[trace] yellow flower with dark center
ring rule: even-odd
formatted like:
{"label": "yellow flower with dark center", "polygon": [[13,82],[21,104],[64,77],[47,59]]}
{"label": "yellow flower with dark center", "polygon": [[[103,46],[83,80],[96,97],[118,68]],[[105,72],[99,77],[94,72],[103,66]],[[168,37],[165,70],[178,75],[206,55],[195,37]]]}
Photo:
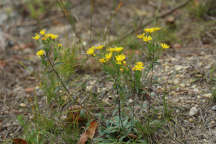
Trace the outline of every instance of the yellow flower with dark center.
{"label": "yellow flower with dark center", "polygon": [[35,54],[40,57],[45,55],[45,51],[44,50],[40,50]]}
{"label": "yellow flower with dark center", "polygon": [[160,45],[163,49],[167,49],[171,47],[165,43],[160,43]]}
{"label": "yellow flower with dark center", "polygon": [[143,68],[144,70],[144,66],[143,62],[136,62],[135,66],[131,69],[134,71],[142,71]]}
{"label": "yellow flower with dark center", "polygon": [[148,42],[152,40],[152,37],[150,36],[144,36],[143,39],[144,42]]}
{"label": "yellow flower with dark center", "polygon": [[40,32],[41,35],[45,35],[46,30],[44,29],[43,28]]}
{"label": "yellow flower with dark center", "polygon": [[31,39],[38,40],[40,39],[40,35],[36,33],[35,36],[31,37],[33,38]]}

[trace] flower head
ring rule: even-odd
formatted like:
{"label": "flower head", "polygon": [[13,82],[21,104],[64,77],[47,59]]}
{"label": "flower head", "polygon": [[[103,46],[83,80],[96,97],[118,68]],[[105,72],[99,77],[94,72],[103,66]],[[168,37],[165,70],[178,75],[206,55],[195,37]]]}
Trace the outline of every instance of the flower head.
{"label": "flower head", "polygon": [[104,45],[98,45],[100,46],[95,46],[95,50],[96,49],[98,50],[103,49]]}
{"label": "flower head", "polygon": [[167,49],[171,47],[165,43],[160,43],[160,45],[163,49]]}
{"label": "flower head", "polygon": [[141,39],[146,35],[144,33],[142,34],[137,35],[137,38]]}
{"label": "flower head", "polygon": [[156,31],[159,31],[161,29],[158,27],[154,27],[152,28],[145,28],[144,31],[148,33],[152,33]]}
{"label": "flower head", "polygon": [[60,49],[63,45],[61,43],[58,43],[57,45]]}
{"label": "flower head", "polygon": [[126,60],[126,56],[124,54],[120,54],[120,55],[115,56],[116,62],[116,64],[119,64],[126,63],[125,58]]}
{"label": "flower head", "polygon": [[33,38],[31,39],[38,40],[40,39],[40,35],[36,33],[35,36],[31,37]]}
{"label": "flower head", "polygon": [[100,59],[99,60],[100,63],[105,63],[107,61],[103,58],[102,58]]}
{"label": "flower head", "polygon": [[105,54],[105,58],[107,62],[108,61],[112,58],[112,52],[108,52],[110,53]]}
{"label": "flower head", "polygon": [[40,50],[35,54],[40,57],[45,55],[45,51],[44,50]]}
{"label": "flower head", "polygon": [[112,48],[108,48],[107,51],[112,52],[119,52],[123,50],[125,48],[121,47],[116,47]]}
{"label": "flower head", "polygon": [[143,39],[144,42],[148,42],[152,40],[152,37],[150,36],[144,36]]}
{"label": "flower head", "polygon": [[134,71],[142,71],[140,70],[144,69],[144,65],[143,62],[136,62],[135,66],[131,69]]}
{"label": "flower head", "polygon": [[88,55],[93,55],[94,57],[95,53],[94,54],[95,50],[95,47],[92,47],[88,49],[87,52]]}
{"label": "flower head", "polygon": [[42,29],[40,32],[41,35],[44,35],[46,31],[45,29]]}

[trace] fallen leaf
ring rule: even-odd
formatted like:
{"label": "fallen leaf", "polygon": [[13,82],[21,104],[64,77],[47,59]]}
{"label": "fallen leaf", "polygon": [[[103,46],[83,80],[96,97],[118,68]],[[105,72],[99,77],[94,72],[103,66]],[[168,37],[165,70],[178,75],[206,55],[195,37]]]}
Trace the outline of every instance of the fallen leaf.
{"label": "fallen leaf", "polygon": [[13,139],[13,144],[28,144],[26,141],[20,138],[17,138]]}
{"label": "fallen leaf", "polygon": [[4,68],[6,64],[6,62],[2,60],[0,60],[0,68]]}
{"label": "fallen leaf", "polygon": [[83,133],[81,136],[79,141],[78,144],[85,144],[88,139],[88,135],[85,134],[87,133]]}
{"label": "fallen leaf", "polygon": [[26,93],[30,93],[34,91],[35,88],[33,87],[34,88],[30,87],[32,88],[26,88],[25,91]]}
{"label": "fallen leaf", "polygon": [[97,121],[95,120],[91,122],[90,125],[87,130],[86,133],[90,139],[94,139],[93,138],[95,134],[96,129],[98,125]]}
{"label": "fallen leaf", "polygon": [[79,141],[78,144],[85,144],[88,139],[89,137],[89,139],[93,139],[93,138],[95,134],[96,129],[98,125],[97,121],[95,120],[91,122],[89,127],[87,129],[81,136]]}
{"label": "fallen leaf", "polygon": [[127,135],[129,136],[128,137],[135,139],[137,138],[137,136],[131,133]]}

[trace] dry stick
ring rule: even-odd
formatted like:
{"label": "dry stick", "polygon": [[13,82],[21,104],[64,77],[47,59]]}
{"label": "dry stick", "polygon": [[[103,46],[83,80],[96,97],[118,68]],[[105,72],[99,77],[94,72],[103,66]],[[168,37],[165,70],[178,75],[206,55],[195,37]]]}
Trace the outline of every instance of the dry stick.
{"label": "dry stick", "polygon": [[142,24],[135,29],[132,30],[124,34],[123,35],[123,36],[116,40],[112,41],[105,45],[109,46],[112,45],[112,44],[123,40],[129,36],[130,35],[136,32],[138,32],[146,26],[150,24],[156,19],[163,18],[171,14],[176,10],[181,8],[187,5],[190,1],[191,0],[186,0],[186,1],[181,4],[180,4],[174,8],[169,10],[170,11],[165,12],[158,16],[156,16],[156,17],[149,20],[143,24]]}

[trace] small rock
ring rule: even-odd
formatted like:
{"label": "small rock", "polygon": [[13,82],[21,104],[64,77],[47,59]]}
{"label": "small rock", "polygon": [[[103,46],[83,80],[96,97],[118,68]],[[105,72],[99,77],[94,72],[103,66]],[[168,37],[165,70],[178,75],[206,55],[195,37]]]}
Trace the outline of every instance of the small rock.
{"label": "small rock", "polygon": [[133,100],[131,99],[130,98],[128,102],[130,103],[133,103]]}
{"label": "small rock", "polygon": [[202,96],[206,98],[211,98],[212,96],[212,94],[211,93],[207,93]]}
{"label": "small rock", "polygon": [[172,46],[175,48],[181,48],[182,46],[178,43],[176,43]]}
{"label": "small rock", "polygon": [[189,120],[189,122],[193,122],[194,121],[191,117]]}
{"label": "small rock", "polygon": [[20,107],[26,107],[26,104],[24,103],[20,103]]}
{"label": "small rock", "polygon": [[198,111],[197,107],[193,107],[190,109],[189,116],[193,116],[197,114],[198,112]]}
{"label": "small rock", "polygon": [[216,105],[214,105],[211,109],[214,111],[216,111]]}

